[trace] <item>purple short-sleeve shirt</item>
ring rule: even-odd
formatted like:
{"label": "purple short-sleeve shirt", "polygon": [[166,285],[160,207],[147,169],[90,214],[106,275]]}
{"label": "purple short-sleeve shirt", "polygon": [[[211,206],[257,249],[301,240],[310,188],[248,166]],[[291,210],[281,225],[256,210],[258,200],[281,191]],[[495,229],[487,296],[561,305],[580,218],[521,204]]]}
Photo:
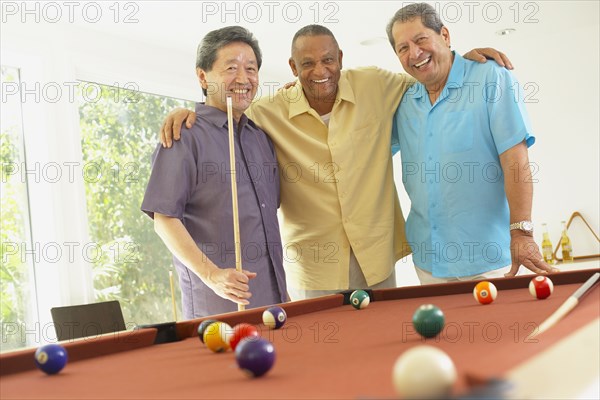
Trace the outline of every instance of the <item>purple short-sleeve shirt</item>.
{"label": "purple short-sleeve shirt", "polygon": [[[159,145],[154,153],[152,170],[141,208],[152,218],[155,212],[180,219],[200,249],[217,266],[223,268],[235,268],[235,261],[229,155],[227,114],[219,109],[201,104],[196,104],[197,120],[191,129],[182,128],[181,140],[173,142],[173,148],[165,149]],[[258,274],[249,284],[252,295],[249,307],[257,307],[286,301],[285,277],[282,262],[282,248],[277,215],[279,204],[279,172],[273,145],[267,135],[243,114],[235,134],[235,150],[240,234],[243,269]],[[237,304],[218,296],[178,259],[173,257],[181,288],[184,319],[189,319],[237,310]]]}

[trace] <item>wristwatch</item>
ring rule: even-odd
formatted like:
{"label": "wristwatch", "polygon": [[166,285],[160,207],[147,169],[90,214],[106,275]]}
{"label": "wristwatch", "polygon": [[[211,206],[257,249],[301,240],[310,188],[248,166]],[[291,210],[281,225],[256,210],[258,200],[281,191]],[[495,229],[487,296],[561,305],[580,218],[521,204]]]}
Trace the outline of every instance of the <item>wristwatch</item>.
{"label": "wristwatch", "polygon": [[510,224],[510,229],[511,231],[517,229],[523,231],[523,232],[532,234],[533,232],[533,223],[534,222],[525,220],[526,221],[515,222],[517,223]]}

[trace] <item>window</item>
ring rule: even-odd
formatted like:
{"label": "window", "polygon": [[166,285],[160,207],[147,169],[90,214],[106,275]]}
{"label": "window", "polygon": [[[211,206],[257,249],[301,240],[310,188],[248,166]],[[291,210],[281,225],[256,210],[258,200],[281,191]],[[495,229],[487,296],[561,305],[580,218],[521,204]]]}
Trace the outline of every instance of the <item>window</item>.
{"label": "window", "polygon": [[[84,170],[83,169],[90,237],[99,250],[89,253],[93,267],[93,281],[96,301],[119,300],[123,309],[125,321],[128,327],[135,324],[163,322],[173,320],[169,279],[172,256],[154,231],[151,219],[141,212],[140,208],[151,168],[151,156],[158,141],[158,131],[165,115],[175,107],[193,108],[193,103],[166,97],[143,93],[127,88],[112,87],[89,82],[81,82],[79,94],[79,108]],[[174,294],[179,302],[179,290]]]}
{"label": "window", "polygon": [[21,101],[18,95],[7,95],[7,93],[17,93],[20,82],[18,69],[10,67],[1,66],[2,102],[2,116],[0,124],[0,233],[1,237],[0,250],[0,322],[2,326],[2,352],[27,345],[22,335],[23,327],[32,327],[39,320],[38,316],[35,285],[34,267],[35,259],[26,255],[32,248],[27,178],[24,173],[25,165]]}

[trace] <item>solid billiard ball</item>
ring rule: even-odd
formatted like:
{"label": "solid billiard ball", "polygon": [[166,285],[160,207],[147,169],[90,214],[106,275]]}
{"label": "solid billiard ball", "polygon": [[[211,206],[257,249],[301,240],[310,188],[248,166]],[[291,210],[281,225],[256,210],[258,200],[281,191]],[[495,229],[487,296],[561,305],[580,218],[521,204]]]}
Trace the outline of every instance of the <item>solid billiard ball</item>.
{"label": "solid billiard ball", "polygon": [[204,333],[207,327],[214,322],[218,322],[217,320],[213,319],[208,319],[203,321],[198,325],[197,332],[199,338],[202,343],[204,343]]}
{"label": "solid billiard ball", "polygon": [[203,334],[204,342],[209,349],[214,352],[223,352],[227,351],[230,347],[229,342],[233,331],[230,325],[222,322],[212,322],[206,329]]}
{"label": "solid billiard ball", "polygon": [[531,280],[529,284],[529,288],[530,294],[534,297],[538,299],[544,299],[548,297],[552,294],[554,286],[552,281],[548,277],[544,276],[536,276]]}
{"label": "solid billiard ball", "polygon": [[365,308],[369,305],[370,301],[370,298],[367,292],[363,290],[356,290],[351,294],[350,298],[350,302],[354,308],[359,310]]}
{"label": "solid billiard ball", "polygon": [[239,367],[251,377],[259,377],[263,375],[271,369],[275,361],[275,350],[273,344],[267,340],[262,338],[250,338],[252,337],[242,339],[235,351],[236,360]]}
{"label": "solid billiard ball", "polygon": [[440,308],[431,304],[425,304],[427,305],[422,305],[417,309],[413,315],[413,326],[418,333],[424,337],[429,338],[434,337],[440,333],[444,327],[445,319],[444,315]]}
{"label": "solid billiard ball", "polygon": [[262,315],[262,318],[264,325],[272,329],[278,329],[282,327],[285,323],[287,319],[287,316],[283,308],[277,306],[273,306],[265,310]]}
{"label": "solid billiard ball", "polygon": [[37,349],[35,353],[35,363],[38,368],[49,375],[59,373],[64,367],[68,360],[66,349],[62,346],[57,344],[48,344]]}
{"label": "solid billiard ball", "polygon": [[483,281],[476,284],[473,293],[475,299],[481,304],[490,304],[496,299],[497,295],[497,290],[494,284],[487,281]]}
{"label": "solid billiard ball", "polygon": [[231,349],[235,351],[237,346],[241,341],[242,339],[247,338],[257,338],[260,336],[258,330],[255,326],[245,323],[241,323],[233,326],[233,333],[231,337],[229,342]]}
{"label": "solid billiard ball", "polygon": [[392,378],[394,386],[398,395],[403,398],[447,398],[450,394],[457,377],[456,369],[452,360],[446,353],[436,347],[425,345],[418,345],[404,352],[396,361],[393,368]]}

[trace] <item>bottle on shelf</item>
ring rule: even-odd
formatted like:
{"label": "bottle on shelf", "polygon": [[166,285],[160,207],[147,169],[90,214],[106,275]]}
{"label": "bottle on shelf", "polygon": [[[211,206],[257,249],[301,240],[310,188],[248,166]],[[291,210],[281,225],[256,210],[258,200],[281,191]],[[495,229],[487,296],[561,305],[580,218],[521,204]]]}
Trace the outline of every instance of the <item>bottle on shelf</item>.
{"label": "bottle on shelf", "polygon": [[568,237],[567,232],[566,222],[561,220],[562,228],[561,245],[563,262],[567,263],[568,262],[573,262],[573,252],[570,238]]}
{"label": "bottle on shelf", "polygon": [[553,254],[553,248],[549,235],[547,225],[546,223],[542,224],[543,230],[542,252],[545,263],[552,264],[554,263]]}

